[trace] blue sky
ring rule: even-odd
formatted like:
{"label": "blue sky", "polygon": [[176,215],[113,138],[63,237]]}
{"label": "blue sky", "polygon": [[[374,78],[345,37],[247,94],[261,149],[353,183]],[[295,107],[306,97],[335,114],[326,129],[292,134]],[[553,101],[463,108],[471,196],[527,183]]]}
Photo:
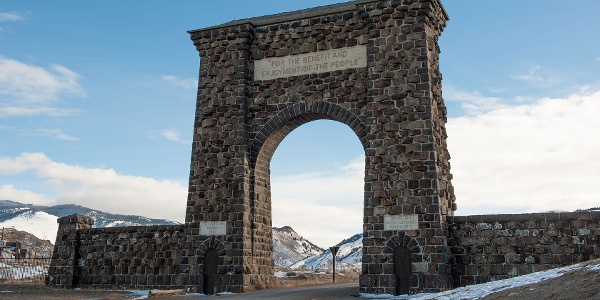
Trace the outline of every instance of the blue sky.
{"label": "blue sky", "polygon": [[[199,57],[186,31],[216,25],[232,20],[329,4],[339,1],[82,1],[5,1],[0,1],[0,198],[45,205],[73,203],[115,213],[135,214],[183,221],[191,147]],[[585,208],[600,205],[597,183],[600,178],[600,104],[600,41],[598,37],[600,1],[582,0],[567,4],[555,0],[501,1],[453,1],[442,1],[451,19],[440,38],[443,93],[448,109],[448,139],[459,214],[512,213]],[[275,226],[291,225],[302,235],[322,246],[362,231],[362,149],[355,135],[344,125],[329,121],[317,121],[298,128],[283,141],[272,160],[273,218]]]}

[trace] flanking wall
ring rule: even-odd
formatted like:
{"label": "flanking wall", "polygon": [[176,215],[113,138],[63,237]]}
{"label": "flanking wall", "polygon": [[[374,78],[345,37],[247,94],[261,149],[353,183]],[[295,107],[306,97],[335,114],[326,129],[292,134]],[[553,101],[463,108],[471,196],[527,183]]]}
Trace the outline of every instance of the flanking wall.
{"label": "flanking wall", "polygon": [[[91,228],[94,222],[91,218],[79,215],[73,215],[58,219],[59,225],[52,262],[46,282],[49,286],[64,288],[86,287],[91,288],[185,289],[191,292],[202,292],[204,252],[211,247],[219,251],[219,262],[217,292],[234,291],[237,283],[227,286],[229,270],[224,246],[217,237],[198,236],[192,240],[185,234],[193,231],[185,225],[120,227],[116,228]],[[451,252],[451,271],[454,279],[453,286],[457,287],[503,279],[594,259],[600,258],[600,212],[579,212],[575,213],[553,213],[461,216],[449,217],[448,245]]]}
{"label": "flanking wall", "polygon": [[70,288],[79,287],[104,288],[125,287],[148,289],[164,289],[183,286],[181,273],[185,271],[183,267],[186,263],[182,246],[185,229],[185,225],[119,227],[109,228],[91,228],[94,222],[91,218],[79,215],[73,215],[58,219],[59,227],[52,262],[47,280],[48,285]]}
{"label": "flanking wall", "polygon": [[600,258],[600,212],[570,212],[568,213],[548,213],[461,216],[449,217],[449,234],[448,241],[454,262],[452,269],[455,287],[481,283],[513,277],[594,259]]}

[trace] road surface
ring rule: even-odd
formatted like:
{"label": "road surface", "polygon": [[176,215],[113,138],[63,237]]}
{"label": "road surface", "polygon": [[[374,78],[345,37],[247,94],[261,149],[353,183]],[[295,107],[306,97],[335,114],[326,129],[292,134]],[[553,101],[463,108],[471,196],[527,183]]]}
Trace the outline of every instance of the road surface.
{"label": "road surface", "polygon": [[298,300],[308,300],[317,299],[321,300],[334,299],[351,299],[358,300],[358,282],[347,282],[345,283],[341,283],[320,285],[304,286],[292,288],[288,288],[264,290],[240,294],[222,295],[224,294],[219,295],[217,299],[275,299]]}

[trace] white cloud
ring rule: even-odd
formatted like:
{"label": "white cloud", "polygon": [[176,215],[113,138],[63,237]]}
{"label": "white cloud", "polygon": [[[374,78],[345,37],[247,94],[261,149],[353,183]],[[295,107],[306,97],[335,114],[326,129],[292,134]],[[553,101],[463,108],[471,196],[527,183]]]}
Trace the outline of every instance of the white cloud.
{"label": "white cloud", "polygon": [[540,86],[548,86],[559,83],[561,81],[560,77],[555,74],[551,74],[550,72],[545,70],[539,65],[530,66],[526,73],[522,74],[515,74],[510,76],[511,79],[522,81]]}
{"label": "white cloud", "polygon": [[12,21],[16,21],[23,20],[24,18],[20,13],[16,12],[0,12],[0,22]]}
{"label": "white cloud", "polygon": [[362,232],[363,215],[364,157],[360,157],[346,165],[340,167],[338,171],[331,173],[317,173],[275,177],[271,179],[273,227],[290,226],[297,232],[314,243],[322,247],[332,246],[340,241],[353,235]]}
{"label": "white cloud", "polygon": [[175,76],[169,75],[164,75],[162,78],[163,81],[172,85],[176,87],[180,87],[186,89],[193,89],[197,88],[198,83],[197,79],[183,79]]}
{"label": "white cloud", "polygon": [[45,205],[51,204],[51,200],[47,197],[45,195],[36,193],[26,190],[16,188],[12,185],[4,185],[0,187],[0,199],[19,199],[19,202],[28,204]]}
{"label": "white cloud", "polygon": [[[40,180],[49,192],[56,195],[54,199],[48,200],[54,204],[77,204],[107,212],[139,215],[156,218],[164,218],[183,222],[186,206],[187,188],[178,183],[166,180],[157,180],[140,176],[122,175],[111,169],[88,168],[55,162],[42,153],[25,153],[17,157],[8,157],[0,158],[0,173],[7,174],[19,174],[30,171]],[[0,198],[23,202],[33,196],[22,190],[17,194],[14,189],[5,188],[0,190]],[[29,197],[7,198],[20,195],[30,195]]]}
{"label": "white cloud", "polygon": [[0,157],[0,174],[6,174],[10,175],[14,174],[18,174],[35,168],[36,165],[42,165],[48,163],[49,159],[45,155],[41,153],[27,153],[20,156],[14,158],[8,157]]}
{"label": "white cloud", "polygon": [[184,144],[188,144],[191,143],[181,138],[181,136],[176,131],[172,130],[164,130],[161,132],[161,136],[168,140],[173,141]]}
{"label": "white cloud", "polygon": [[8,105],[4,106],[0,100],[0,117],[8,117],[31,116],[37,116],[42,115],[52,117],[61,117],[74,115],[79,113],[82,111],[75,109],[67,109],[51,107],[43,106],[14,106]]}
{"label": "white cloud", "polygon": [[444,99],[451,101],[460,102],[462,107],[468,115],[474,116],[489,112],[490,111],[501,109],[507,107],[503,102],[505,101],[501,98],[484,96],[478,91],[469,92],[461,90],[453,86],[449,85],[444,87],[443,95]]}
{"label": "white cloud", "polygon": [[506,212],[514,213],[527,212],[539,212],[551,210],[570,210],[599,206],[600,197],[595,187],[599,179],[600,161],[597,156],[600,151],[600,119],[596,116],[600,109],[600,91],[594,93],[576,94],[564,99],[541,98],[533,104],[495,110],[479,116],[450,119],[447,124],[448,136],[448,145],[451,156],[453,179],[460,214],[476,214]]}
{"label": "white cloud", "polygon": [[40,136],[52,137],[59,140],[72,141],[76,141],[81,139],[67,134],[57,129],[41,129],[37,131]]}
{"label": "white cloud", "polygon": [[41,115],[52,116],[63,116],[73,114],[79,112],[76,110],[59,108],[52,104],[65,97],[85,97],[85,92],[79,84],[80,76],[67,68],[59,65],[51,65],[48,70],[38,66],[27,64],[0,56],[0,117]]}

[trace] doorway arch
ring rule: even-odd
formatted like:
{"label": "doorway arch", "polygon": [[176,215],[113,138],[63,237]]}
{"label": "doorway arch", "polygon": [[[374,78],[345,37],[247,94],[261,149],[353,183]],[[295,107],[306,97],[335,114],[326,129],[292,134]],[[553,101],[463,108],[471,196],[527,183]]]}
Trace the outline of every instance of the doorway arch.
{"label": "doorway arch", "polygon": [[264,266],[264,272],[273,272],[272,239],[271,191],[270,174],[270,162],[278,146],[289,133],[302,125],[312,121],[321,120],[333,120],[348,125],[361,141],[364,151],[365,126],[358,118],[342,106],[323,101],[318,101],[309,106],[304,103],[299,103],[291,105],[274,116],[268,121],[252,143],[252,153],[250,164],[254,172],[251,178],[252,187],[251,192],[251,214],[253,218],[251,239],[253,256],[258,259],[255,264]]}

